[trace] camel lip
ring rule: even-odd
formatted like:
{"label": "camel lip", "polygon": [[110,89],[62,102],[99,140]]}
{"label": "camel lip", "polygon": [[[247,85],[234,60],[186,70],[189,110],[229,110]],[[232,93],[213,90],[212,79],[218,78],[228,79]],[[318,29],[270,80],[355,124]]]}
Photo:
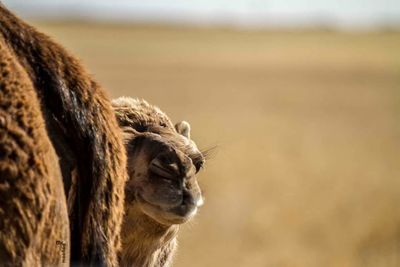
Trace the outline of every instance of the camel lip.
{"label": "camel lip", "polygon": [[166,211],[168,212],[175,215],[175,216],[183,218],[190,218],[194,216],[197,212],[197,208],[198,209],[196,205],[191,205],[183,204]]}
{"label": "camel lip", "polygon": [[[181,224],[186,222],[192,218],[197,214],[198,206],[189,204],[183,204],[170,208],[164,208],[159,205],[151,203],[145,199],[141,194],[137,194],[136,198],[140,203],[144,204],[144,212],[155,220],[163,224],[167,222],[170,224]],[[161,218],[156,218],[147,212],[147,208],[153,211],[152,213],[155,211],[162,214]]]}

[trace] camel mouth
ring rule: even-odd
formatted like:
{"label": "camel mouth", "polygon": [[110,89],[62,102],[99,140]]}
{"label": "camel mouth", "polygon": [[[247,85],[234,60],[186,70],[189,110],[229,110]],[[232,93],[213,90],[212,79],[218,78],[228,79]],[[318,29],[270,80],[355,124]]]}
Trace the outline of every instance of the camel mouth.
{"label": "camel mouth", "polygon": [[168,213],[173,214],[178,217],[182,218],[186,218],[187,220],[193,217],[197,212],[197,206],[193,205],[186,204],[182,204],[178,206],[168,210]]}
{"label": "camel mouth", "polygon": [[151,202],[146,200],[139,192],[136,197],[137,200],[140,205],[143,212],[154,220],[160,223],[165,225],[182,224],[186,222],[192,218],[196,215],[198,209],[198,205],[186,204],[181,204],[177,206],[171,208],[171,207],[167,208]]}

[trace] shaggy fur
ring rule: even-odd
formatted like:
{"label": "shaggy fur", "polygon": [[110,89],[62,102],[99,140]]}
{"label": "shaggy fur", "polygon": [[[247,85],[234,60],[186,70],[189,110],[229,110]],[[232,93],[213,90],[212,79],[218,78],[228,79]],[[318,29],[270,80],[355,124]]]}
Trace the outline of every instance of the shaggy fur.
{"label": "shaggy fur", "polygon": [[143,211],[132,202],[126,205],[126,214],[125,216],[121,234],[122,238],[122,249],[120,255],[120,266],[127,266],[150,267],[164,267],[171,266],[174,254],[177,247],[177,236],[179,228],[179,224],[173,225],[163,225],[155,221],[143,213]]}
{"label": "shaggy fur", "polygon": [[[117,250],[120,245],[119,233],[123,214],[124,188],[126,177],[126,159],[119,128],[109,102],[102,89],[86,72],[77,60],[62,47],[46,36],[20,20],[0,4],[0,70],[1,76],[0,101],[0,262],[8,262],[14,266],[23,265],[28,266],[41,265],[45,262],[56,263],[54,238],[71,245],[71,259],[74,264],[117,266]],[[71,241],[67,236],[62,227],[66,222],[63,216],[65,212],[65,204],[60,204],[58,210],[54,196],[66,200],[60,188],[60,176],[53,148],[58,154],[66,192],[76,199],[68,199],[71,204],[70,221]],[[76,177],[75,194],[69,194],[73,177]]]}
{"label": "shaggy fur", "polygon": [[[146,101],[123,97],[112,102],[119,123],[125,132],[125,139],[127,150],[129,179],[125,188],[126,192],[125,213],[121,234],[122,240],[122,247],[120,255],[120,266],[163,267],[170,266],[177,244],[176,239],[180,224],[192,218],[202,201],[201,193],[194,173],[198,171],[204,162],[204,158],[197,148],[194,142],[187,138],[190,133],[189,123],[184,122],[178,123],[175,127],[166,114],[158,108],[147,103]],[[182,175],[172,173],[171,180],[164,177],[149,173],[149,167],[155,159],[162,158],[170,158],[170,164],[176,164],[183,170]],[[171,210],[180,205],[186,199],[190,200],[194,209],[184,215],[177,217]],[[155,211],[152,207],[149,214],[139,200],[140,197],[145,197],[153,203],[157,203]],[[159,210],[158,207],[166,207],[166,210]],[[164,174],[169,177],[169,172]],[[139,197],[137,192],[141,192]]]}
{"label": "shaggy fur", "polygon": [[63,265],[68,266],[69,260],[69,242],[64,244],[59,242],[69,241],[69,226],[65,199],[57,157],[46,133],[45,124],[40,111],[40,105],[33,87],[26,73],[15,59],[6,46],[4,40],[0,39],[0,180],[0,265],[13,266]]}
{"label": "shaggy fur", "polygon": [[162,127],[165,127],[176,133],[175,129],[173,124],[167,115],[157,107],[150,104],[146,101],[133,98],[129,97],[119,97],[119,98],[112,100],[112,105],[116,115],[118,123],[122,127],[129,127],[138,131],[143,132],[147,130],[149,126],[153,126],[158,125]]}

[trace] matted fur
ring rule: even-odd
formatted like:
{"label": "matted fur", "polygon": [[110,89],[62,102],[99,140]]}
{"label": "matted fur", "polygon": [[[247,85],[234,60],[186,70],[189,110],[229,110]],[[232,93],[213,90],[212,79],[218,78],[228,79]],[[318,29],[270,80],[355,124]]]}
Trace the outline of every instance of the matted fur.
{"label": "matted fur", "polygon": [[[65,236],[60,238],[62,242],[71,242],[71,259],[73,263],[80,263],[84,265],[96,265],[117,266],[116,254],[120,244],[119,235],[123,212],[124,188],[126,177],[126,159],[119,128],[109,101],[101,87],[89,76],[77,59],[72,56],[62,47],[54,42],[47,36],[20,20],[0,4],[0,73],[2,73],[0,92],[0,134],[0,198],[0,263],[9,262],[14,266],[22,265],[26,266],[43,265],[48,260],[52,263],[56,263],[52,234],[65,220],[52,209],[54,205],[53,196],[65,199],[59,187],[59,172],[53,150],[53,146],[59,156],[65,189],[68,193],[72,180],[71,175],[76,168],[76,198],[69,202],[73,203],[70,215],[71,241]],[[33,248],[37,253],[30,252]]]}

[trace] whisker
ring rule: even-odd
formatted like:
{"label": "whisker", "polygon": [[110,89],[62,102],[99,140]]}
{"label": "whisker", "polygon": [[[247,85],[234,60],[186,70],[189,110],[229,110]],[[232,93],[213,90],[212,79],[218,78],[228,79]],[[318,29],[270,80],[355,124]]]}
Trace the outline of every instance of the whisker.
{"label": "whisker", "polygon": [[217,151],[218,145],[213,145],[213,146],[203,149],[200,150],[201,153],[206,160],[208,160],[212,158],[216,155]]}

